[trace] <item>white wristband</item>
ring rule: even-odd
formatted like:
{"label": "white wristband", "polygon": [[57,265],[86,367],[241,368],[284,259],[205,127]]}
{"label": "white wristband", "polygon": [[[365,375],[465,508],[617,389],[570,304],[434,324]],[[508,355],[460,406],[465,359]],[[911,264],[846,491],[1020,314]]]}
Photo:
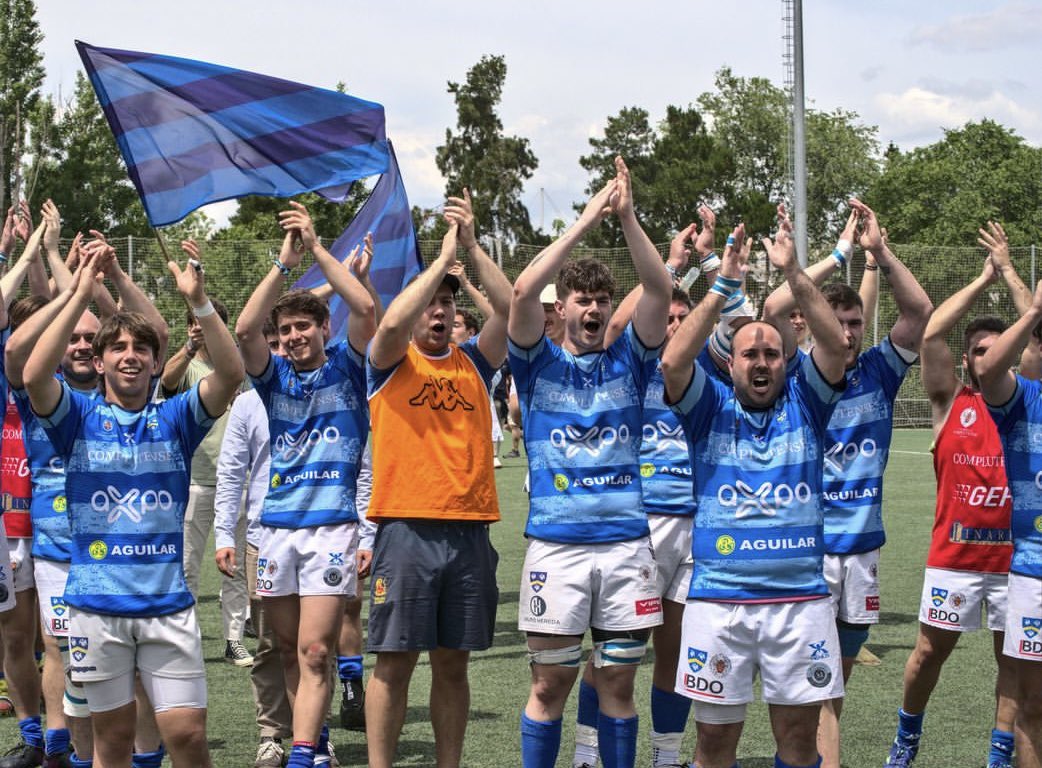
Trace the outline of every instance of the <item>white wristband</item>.
{"label": "white wristband", "polygon": [[201,318],[206,317],[215,313],[215,309],[211,300],[207,299],[207,303],[199,307],[193,307],[192,310],[196,318]]}

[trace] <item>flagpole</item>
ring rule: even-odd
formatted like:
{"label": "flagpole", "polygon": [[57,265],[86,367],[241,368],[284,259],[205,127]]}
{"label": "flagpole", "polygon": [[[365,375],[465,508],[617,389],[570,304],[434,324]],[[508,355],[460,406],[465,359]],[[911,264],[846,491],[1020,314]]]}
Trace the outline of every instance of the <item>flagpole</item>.
{"label": "flagpole", "polygon": [[164,258],[166,262],[171,261],[171,258],[160,233],[159,229],[153,227],[152,229]]}

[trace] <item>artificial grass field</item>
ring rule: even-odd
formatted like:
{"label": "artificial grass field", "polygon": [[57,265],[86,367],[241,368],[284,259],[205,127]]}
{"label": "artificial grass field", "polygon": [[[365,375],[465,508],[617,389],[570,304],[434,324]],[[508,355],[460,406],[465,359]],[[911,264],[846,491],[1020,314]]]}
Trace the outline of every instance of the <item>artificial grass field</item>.
{"label": "artificial grass field", "polygon": [[[903,667],[915,640],[923,569],[933,517],[935,483],[929,451],[929,430],[900,430],[896,432],[886,480],[884,510],[888,536],[881,563],[882,623],[873,629],[867,646],[883,661],[880,667],[855,667],[843,713],[843,765],[855,768],[882,766],[896,727],[896,711],[901,701]],[[500,555],[499,569],[500,603],[494,645],[488,652],[473,654],[470,673],[472,704],[462,765],[478,768],[520,765],[519,716],[527,696],[529,679],[523,638],[516,628],[518,590],[524,553],[523,530],[528,502],[521,488],[525,470],[525,459],[504,459],[505,468],[496,471],[503,520],[493,527],[493,541]],[[994,713],[994,665],[990,632],[976,632],[962,638],[945,667],[928,709],[922,746],[916,767],[955,768],[984,766]],[[253,764],[258,739],[247,671],[224,662],[217,591],[217,571],[211,559],[204,563],[199,614],[204,637],[209,693],[208,735],[214,767],[247,768]],[[397,766],[434,766],[433,732],[429,724],[429,668],[422,656],[413,679],[407,719],[400,742]],[[772,768],[774,748],[764,704],[752,704],[738,754],[744,768]],[[331,735],[342,766],[366,765],[364,734],[340,730],[338,723],[339,690],[334,701]],[[652,653],[650,649],[637,678],[636,697],[641,720],[637,765],[650,766],[648,698]],[[575,701],[574,690],[566,715],[559,766],[571,766]],[[14,717],[0,722],[0,747],[5,748],[18,740]],[[690,761],[694,745],[694,723],[690,723],[682,757]],[[366,658],[367,676],[373,659]]]}

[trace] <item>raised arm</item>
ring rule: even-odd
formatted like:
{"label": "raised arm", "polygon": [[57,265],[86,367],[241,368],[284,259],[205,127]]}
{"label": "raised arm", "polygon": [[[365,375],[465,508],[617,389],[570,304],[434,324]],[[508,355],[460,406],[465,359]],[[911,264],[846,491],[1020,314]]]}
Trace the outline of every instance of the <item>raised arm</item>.
{"label": "raised arm", "polygon": [[172,260],[166,265],[174,277],[178,289],[190,306],[202,331],[214,370],[199,382],[199,396],[207,412],[214,418],[224,414],[243,381],[244,375],[243,365],[230,332],[205,293],[203,272],[188,260],[183,270]]}
{"label": "raised arm", "polygon": [[406,354],[414,326],[430,302],[451,266],[456,262],[457,237],[458,225],[453,223],[443,238],[439,256],[408,285],[390,304],[370,346],[369,359],[372,365],[378,369],[386,370],[399,363]]}
{"label": "raised arm", "polygon": [[640,225],[635,215],[631,183],[629,171],[621,157],[616,157],[615,162],[617,173],[617,194],[612,200],[612,206],[618,217],[640,283],[644,289],[633,310],[633,327],[641,342],[650,348],[658,347],[664,341],[672,286],[671,274],[664,268],[657,250]]}
{"label": "raised arm", "polygon": [[717,322],[724,304],[740,288],[747,266],[741,263],[740,256],[745,235],[743,225],[739,225],[728,239],[720,264],[717,277],[703,299],[680,325],[662,353],[661,366],[666,388],[666,395],[669,402],[678,402],[692,379],[694,362]]}
{"label": "raised arm", "polygon": [[592,197],[577,221],[556,240],[534,257],[514,282],[508,329],[509,338],[524,349],[535,345],[543,335],[545,319],[539,294],[545,286],[552,281],[566,261],[569,254],[589,231],[595,227],[611,212],[610,199],[617,189],[617,180],[613,179]]}
{"label": "raised arm", "polygon": [[41,218],[46,227],[43,238],[43,246],[53,282],[53,295],[63,292],[70,284],[72,279],[72,273],[61,256],[59,247],[61,222],[59,209],[49,198],[44,204],[41,211]]}
{"label": "raised arm", "polygon": [[[489,363],[496,367],[502,364],[506,356],[506,330],[511,308],[512,287],[504,274],[477,241],[474,229],[474,220],[469,190],[464,188],[462,198],[448,197],[445,208],[445,215],[449,222],[458,224],[458,241],[465,251],[470,262],[476,269],[479,281],[487,293],[487,302],[492,313],[485,315],[486,320],[478,339],[478,348]],[[480,291],[471,286],[470,290],[480,295]],[[466,287],[470,285],[465,279],[461,281]],[[479,305],[479,311],[485,312]]]}
{"label": "raised arm", "polygon": [[956,391],[961,383],[955,373],[954,359],[947,341],[948,335],[956,325],[972,308],[976,300],[998,277],[991,260],[987,257],[980,275],[947,299],[934,310],[926,326],[920,351],[921,375],[924,388],[931,404],[934,427],[938,428],[946,418]]}
{"label": "raised arm", "polygon": [[272,267],[255,289],[240,313],[234,330],[239,341],[239,351],[245,364],[245,371],[252,376],[260,376],[268,366],[271,354],[263,334],[263,326],[283,289],[292,270],[300,264],[304,250],[302,246],[297,248],[298,236],[294,231],[288,231],[284,238],[279,256],[275,259]]}
{"label": "raised arm", "polygon": [[1000,223],[989,221],[987,231],[983,228],[979,229],[978,244],[987,249],[995,272],[1003,278],[1010,292],[1011,297],[1018,314],[1022,315],[1026,312],[1032,301],[1032,295],[1017,273],[1011,261],[1009,249],[1008,239]]}
{"label": "raised arm", "polygon": [[861,229],[860,245],[873,256],[882,274],[890,285],[899,314],[898,318],[890,332],[891,341],[896,345],[909,350],[918,350],[927,323],[933,308],[932,302],[909,270],[886,246],[876,215],[868,206],[856,199],[852,199],[849,204],[858,212]]}
{"label": "raised arm", "polygon": [[986,402],[994,406],[1002,406],[1008,402],[1016,391],[1016,379],[1010,368],[1031,338],[1032,331],[1042,318],[1042,281],[1038,281],[1032,302],[1025,313],[993,343],[980,362],[977,370],[982,393]]}
{"label": "raised arm", "polygon": [[25,246],[19,258],[0,279],[0,290],[4,298],[4,305],[0,327],[6,327],[8,323],[6,311],[17,295],[33,262],[39,260],[40,247],[46,227],[43,221],[31,235],[26,232],[23,218],[20,223],[16,221],[14,228],[14,232],[20,235],[25,235]]}
{"label": "raised arm", "polygon": [[374,254],[373,238],[371,232],[366,234],[360,253],[357,247],[351,252],[345,262],[352,273],[364,287],[372,299],[374,304],[375,320],[377,327],[382,320],[385,309],[381,298],[370,278],[370,271]]}
{"label": "raised arm", "polygon": [[5,368],[9,385],[17,389],[22,388],[25,365],[45,330],[55,322],[62,308],[73,298],[74,293],[71,282],[57,296],[31,315],[12,333],[5,348]]}
{"label": "raised arm", "polygon": [[350,309],[348,324],[348,338],[354,350],[364,353],[376,329],[376,314],[373,299],[346,264],[340,262],[318,241],[312,221],[305,207],[295,201],[290,201],[291,210],[279,212],[280,224],[284,230],[298,233],[305,249],[311,252],[329,284]]}

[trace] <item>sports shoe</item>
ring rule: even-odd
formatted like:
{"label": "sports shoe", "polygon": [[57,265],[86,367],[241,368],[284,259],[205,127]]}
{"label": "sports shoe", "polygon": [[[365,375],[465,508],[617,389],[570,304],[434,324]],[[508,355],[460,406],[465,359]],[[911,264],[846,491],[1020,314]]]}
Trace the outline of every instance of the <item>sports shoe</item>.
{"label": "sports shoe", "polygon": [[316,753],[314,763],[315,766],[329,766],[329,768],[340,768],[341,765],[336,756],[333,743],[327,739],[327,754]]}
{"label": "sports shoe", "polygon": [[341,727],[348,730],[365,731],[366,726],[364,705],[365,695],[362,679],[352,679],[345,681],[340,710],[340,721]]}
{"label": "sports shoe", "polygon": [[69,757],[70,753],[69,751],[55,755],[45,755],[42,764],[42,768],[71,768],[71,762]]}
{"label": "sports shoe", "polygon": [[496,469],[504,467],[501,460],[498,456],[494,456],[493,461],[493,467]]}
{"label": "sports shoe", "polygon": [[505,455],[506,458],[519,458],[520,456],[520,452],[516,450],[512,450],[506,454]]}
{"label": "sports shoe", "polygon": [[884,765],[884,768],[909,768],[913,763],[918,751],[918,737],[916,737],[914,742],[904,741],[896,739],[892,744],[888,758]]}
{"label": "sports shoe", "polygon": [[43,765],[44,757],[44,753],[42,748],[28,745],[23,739],[17,745],[10,749],[0,761],[0,768],[37,768]]}
{"label": "sports shoe", "polygon": [[247,617],[243,625],[243,636],[248,638],[257,639],[256,631],[251,617]]}
{"label": "sports shoe", "polygon": [[254,768],[282,768],[285,757],[284,751],[281,740],[268,737],[262,737],[258,746],[256,758],[254,764]]}
{"label": "sports shoe", "polygon": [[224,656],[225,660],[238,667],[245,667],[252,666],[254,662],[254,658],[240,641],[228,640],[226,644],[226,648]]}
{"label": "sports shoe", "polygon": [[1012,763],[1008,761],[1003,760],[1001,761],[992,761],[988,763],[987,768],[1012,768]]}

